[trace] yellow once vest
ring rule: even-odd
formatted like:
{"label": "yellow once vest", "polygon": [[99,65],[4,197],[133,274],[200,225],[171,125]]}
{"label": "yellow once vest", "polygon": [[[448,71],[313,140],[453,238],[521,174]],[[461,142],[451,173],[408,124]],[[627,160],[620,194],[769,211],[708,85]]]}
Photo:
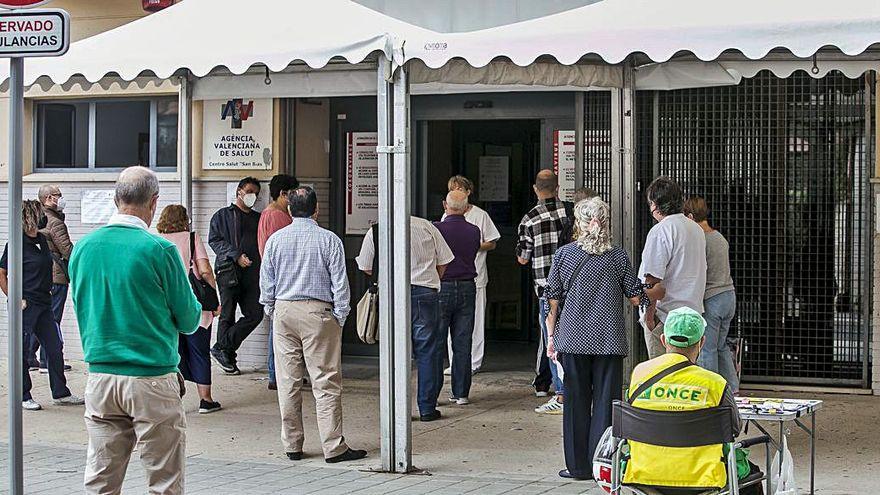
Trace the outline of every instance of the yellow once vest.
{"label": "yellow once vest", "polygon": [[[663,487],[718,488],[726,486],[727,478],[721,444],[690,448],[656,446],[637,442],[629,442],[631,458],[627,464],[622,483]],[[720,375],[696,366],[691,366],[673,373],[663,378],[634,400],[633,407],[658,411],[691,411],[719,406],[727,383]],[[643,383],[663,370],[688,359],[678,354],[666,354],[641,365],[634,370],[627,397]]]}

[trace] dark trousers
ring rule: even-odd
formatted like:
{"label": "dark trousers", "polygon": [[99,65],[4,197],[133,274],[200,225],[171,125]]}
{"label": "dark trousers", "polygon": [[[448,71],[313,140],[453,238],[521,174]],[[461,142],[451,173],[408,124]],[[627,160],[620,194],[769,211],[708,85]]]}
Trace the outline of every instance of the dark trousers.
{"label": "dark trousers", "polygon": [[[239,286],[232,288],[220,288],[221,313],[218,319],[216,347],[225,352],[234,360],[237,351],[243,342],[263,320],[263,307],[259,302],[259,266],[255,264],[247,269],[243,270]],[[243,316],[236,321],[236,307],[240,307]]]}
{"label": "dark trousers", "polygon": [[199,327],[195,333],[190,335],[180,335],[178,350],[180,357],[179,369],[185,380],[193,382],[200,385],[211,385],[211,369],[210,350],[211,328]]}
{"label": "dark trousers", "polygon": [[465,398],[469,396],[472,379],[471,363],[472,359],[472,345],[475,317],[476,286],[474,280],[442,282],[440,294],[440,328],[444,335],[449,331],[451,338],[453,355],[451,364],[452,395],[457,398]]}
{"label": "dark trousers", "polygon": [[[52,303],[51,307],[54,319],[58,328],[58,335],[63,347],[63,338],[61,333],[60,324],[63,318],[64,307],[66,302],[69,286],[66,284],[53,284],[51,292],[52,298]],[[23,348],[25,351],[25,366],[39,366],[46,367],[47,356],[44,349],[41,349],[38,341],[33,334],[28,335],[26,334],[23,340]],[[36,359],[36,354],[39,349],[40,355],[39,363]]]}
{"label": "dark trousers", "polygon": [[612,400],[622,399],[622,377],[623,357],[558,353],[564,372],[565,405],[563,415],[563,439],[566,467],[573,476],[581,478],[592,478],[592,467],[593,457],[599,441],[604,432],[612,423]]}
{"label": "dark trousers", "polygon": [[[22,318],[23,331],[25,336],[31,335],[35,337],[39,344],[46,353],[45,364],[48,369],[50,387],[53,399],[58,399],[72,395],[67,387],[63,369],[64,361],[61,342],[51,306],[36,305],[30,305],[23,311]],[[26,401],[32,398],[31,392],[32,384],[28,367],[23,367],[23,393],[22,400]],[[28,358],[27,351],[25,351],[23,358],[25,365]]]}
{"label": "dark trousers", "polygon": [[438,291],[430,288],[418,286],[411,286],[411,297],[412,347],[418,373],[418,384],[417,399],[420,415],[432,414],[436,409],[436,405],[443,383],[443,360],[445,345],[445,331],[441,331],[439,323],[440,315],[440,302]]}

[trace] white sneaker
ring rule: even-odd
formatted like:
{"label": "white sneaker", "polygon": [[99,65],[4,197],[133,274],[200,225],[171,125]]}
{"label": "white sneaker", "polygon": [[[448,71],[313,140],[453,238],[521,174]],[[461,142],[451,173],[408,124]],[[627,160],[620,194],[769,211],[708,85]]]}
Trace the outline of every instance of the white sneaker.
{"label": "white sneaker", "polygon": [[459,405],[467,405],[471,403],[467,397],[458,398],[454,397],[450,397],[449,400],[452,403]]}
{"label": "white sneaker", "polygon": [[476,374],[481,372],[481,368],[477,367],[479,368],[476,368],[472,369],[472,375],[476,375]]}
{"label": "white sneaker", "polygon": [[57,399],[52,402],[56,405],[84,405],[84,399],[74,395],[69,395],[69,396]]}
{"label": "white sneaker", "polygon": [[24,401],[22,403],[22,407],[24,410],[33,411],[38,411],[42,409],[41,405],[33,399],[28,399],[30,400]]}
{"label": "white sneaker", "polygon": [[451,376],[451,367],[448,367],[444,369],[443,374],[445,376]]}
{"label": "white sneaker", "polygon": [[534,409],[535,412],[541,414],[555,415],[559,415],[563,414],[563,403],[559,402],[556,396],[552,398],[544,404]]}

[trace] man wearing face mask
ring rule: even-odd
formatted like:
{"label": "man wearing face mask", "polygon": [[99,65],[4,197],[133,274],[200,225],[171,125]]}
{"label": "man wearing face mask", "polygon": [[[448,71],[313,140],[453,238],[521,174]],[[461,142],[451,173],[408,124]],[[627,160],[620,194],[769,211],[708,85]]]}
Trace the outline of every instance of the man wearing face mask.
{"label": "man wearing face mask", "polygon": [[155,215],[159,194],[159,183],[155,173],[145,167],[129,167],[120,174],[115,187],[116,212],[105,226],[90,233],[77,243],[70,259],[71,293],[80,330],[84,359],[89,365],[85,419],[89,440],[84,480],[86,494],[120,493],[131,454],[136,445],[146,476],[149,493],[184,493],[184,484],[186,422],[182,401],[185,390],[183,378],[178,371],[180,357],[178,350],[179,336],[196,333],[203,309],[193,293],[176,244],[147,231]]}
{"label": "man wearing face mask", "polygon": [[[69,279],[67,267],[73,248],[68,229],[65,222],[64,210],[66,201],[57,185],[42,185],[38,192],[38,199],[41,205],[47,221],[47,225],[39,231],[47,239],[50,252],[53,259],[52,310],[59,337],[62,338],[61,329],[61,323],[68,293]],[[47,373],[45,349],[40,349],[40,358],[39,365],[41,373]],[[71,366],[65,365],[65,370],[69,370]],[[33,355],[36,351],[36,347],[33,347]],[[38,345],[35,338],[33,344]]]}
{"label": "man wearing face mask", "polygon": [[645,284],[652,286],[662,281],[665,290],[665,296],[645,310],[640,319],[644,332],[649,358],[654,359],[664,353],[662,335],[667,316],[672,310],[687,306],[702,313],[707,271],[705,235],[699,226],[683,214],[684,199],[682,190],[676,182],[667,177],[658,177],[647,187],[646,196],[651,213],[657,223],[649,230],[643,250],[639,276]]}
{"label": "man wearing face mask", "polygon": [[[263,320],[263,308],[259,301],[260,293],[259,285],[260,263],[261,259],[258,241],[260,214],[253,210],[261,187],[259,181],[252,177],[246,177],[239,182],[234,203],[217,211],[211,219],[208,242],[217,257],[215,267],[220,295],[221,309],[217,331],[217,341],[210,354],[224,372],[234,375],[241,374],[236,362],[236,353],[242,343]],[[236,307],[240,308],[243,316],[236,321]]]}

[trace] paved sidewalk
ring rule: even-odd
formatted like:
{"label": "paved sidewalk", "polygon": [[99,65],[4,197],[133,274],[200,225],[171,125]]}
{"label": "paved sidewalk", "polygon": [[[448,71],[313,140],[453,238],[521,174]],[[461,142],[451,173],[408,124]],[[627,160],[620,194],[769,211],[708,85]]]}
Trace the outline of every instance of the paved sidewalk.
{"label": "paved sidewalk", "polygon": [[[189,457],[187,464],[186,485],[188,494],[235,495],[251,494],[382,495],[391,493],[413,495],[446,495],[472,493],[483,495],[506,494],[537,494],[550,493],[562,495],[586,494],[595,495],[602,493],[593,482],[581,482],[569,483],[495,476],[473,477],[442,475],[392,475],[310,464],[301,465],[248,462],[229,462]],[[27,446],[25,450],[25,494],[64,495],[81,492],[85,459],[85,451],[46,446]],[[146,493],[145,477],[135,454],[129,468],[123,493]],[[0,444],[0,469],[0,493],[8,493],[7,444]]]}

